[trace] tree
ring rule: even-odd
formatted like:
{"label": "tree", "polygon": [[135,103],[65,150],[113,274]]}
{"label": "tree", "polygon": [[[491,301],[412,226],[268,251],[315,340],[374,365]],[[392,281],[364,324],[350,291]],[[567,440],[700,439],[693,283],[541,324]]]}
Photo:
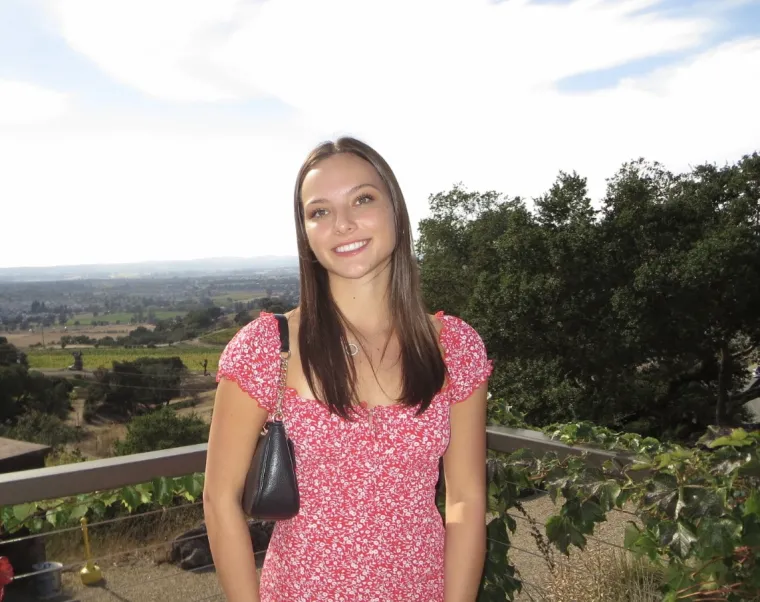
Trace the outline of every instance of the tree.
{"label": "tree", "polygon": [[154,408],[155,406],[166,405],[173,399],[181,395],[181,380],[187,369],[179,357],[164,358],[142,357],[130,362],[114,361],[112,370],[96,370],[95,375],[95,382],[88,393],[88,401],[91,407],[101,401],[101,411],[127,416]]}
{"label": "tree", "polygon": [[431,216],[420,223],[419,255],[423,290],[428,307],[462,316],[480,331],[496,364],[491,386],[494,396],[519,408],[535,425],[580,418],[657,435],[684,437],[710,423],[742,420],[742,404],[760,391],[740,392],[746,376],[746,358],[758,350],[760,313],[751,306],[760,296],[760,261],[758,199],[760,161],[756,154],[726,168],[703,166],[677,176],[643,160],[627,164],[610,180],[601,211],[593,210],[583,177],[563,172],[530,211],[522,200],[494,193],[471,193],[459,186],[430,198]]}
{"label": "tree", "polygon": [[207,442],[209,433],[209,425],[201,418],[194,414],[179,416],[175,411],[168,407],[163,407],[149,413],[133,418],[127,426],[127,433],[125,439],[114,442],[114,448],[116,455],[125,455],[159,450]]}
{"label": "tree", "polygon": [[[70,395],[74,386],[66,379],[45,377],[42,373],[29,370],[25,355],[21,352],[4,337],[0,337],[0,424],[12,429],[22,424],[26,425],[22,433],[27,433],[35,429],[34,425],[45,424],[50,425],[51,421],[47,419],[28,418],[33,414],[46,416],[61,421],[67,417],[71,409]],[[20,436],[18,432],[14,436]]]}
{"label": "tree", "polygon": [[[641,162],[627,166],[613,182],[605,210],[609,245],[624,245],[628,259],[619,265],[630,276],[627,284],[620,287],[616,299],[618,307],[634,327],[630,331],[640,345],[639,354],[646,354],[651,369],[673,371],[670,389],[664,400],[670,403],[686,387],[708,390],[715,399],[715,424],[725,424],[753,396],[760,396],[760,392],[740,393],[746,378],[747,360],[760,344],[760,314],[757,310],[757,301],[760,297],[760,230],[758,226],[760,167],[760,155],[743,157],[737,165],[719,168],[709,165],[699,166],[689,174],[676,176]],[[648,188],[653,194],[633,200],[628,191]]]}
{"label": "tree", "polygon": [[237,313],[234,318],[234,323],[239,326],[244,326],[253,320],[252,316],[251,318],[250,312],[244,310]]}

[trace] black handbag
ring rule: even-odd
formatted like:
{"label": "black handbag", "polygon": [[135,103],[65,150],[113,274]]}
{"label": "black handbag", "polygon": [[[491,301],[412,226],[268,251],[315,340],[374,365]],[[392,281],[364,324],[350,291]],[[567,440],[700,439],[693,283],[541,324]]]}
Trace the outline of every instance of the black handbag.
{"label": "black handbag", "polygon": [[245,513],[252,518],[270,521],[285,520],[293,517],[299,513],[300,500],[295,468],[295,459],[293,443],[288,437],[283,420],[282,405],[286,383],[288,362],[290,357],[288,324],[286,316],[274,314],[279,323],[280,343],[280,380],[278,388],[276,409],[271,419],[266,424],[259,438],[247,476],[242,497],[242,506]]}

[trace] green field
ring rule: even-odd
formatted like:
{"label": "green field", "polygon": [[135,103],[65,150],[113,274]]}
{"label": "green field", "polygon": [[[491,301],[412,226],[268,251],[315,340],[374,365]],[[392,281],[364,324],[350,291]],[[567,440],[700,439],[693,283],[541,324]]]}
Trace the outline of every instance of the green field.
{"label": "green field", "polygon": [[[91,348],[83,349],[84,369],[88,371],[96,369],[97,367],[112,368],[113,361],[131,361],[141,357],[166,357],[179,356],[190,371],[202,370],[201,362],[208,358],[208,371],[216,371],[222,347],[214,348],[203,348],[187,346],[175,346],[146,349],[121,349]],[[72,352],[67,350],[45,350],[38,348],[28,350],[28,358],[30,369],[65,369],[73,363]]]}
{"label": "green field", "polygon": [[[67,326],[73,326],[76,321],[83,325],[91,325],[93,320],[100,322],[106,321],[113,325],[118,321],[122,324],[128,324],[134,314],[131,312],[115,312],[107,314],[102,313],[96,316],[91,313],[78,314],[69,319],[66,323]],[[182,311],[156,310],[155,313],[156,318],[161,320],[171,318],[178,316],[183,316],[188,312]],[[147,311],[145,314],[147,320]]]}
{"label": "green field", "polygon": [[223,346],[227,344],[239,330],[239,327],[235,326],[235,327],[228,328],[215,331],[200,337],[201,342],[212,345],[219,345]]}
{"label": "green field", "polygon": [[257,298],[261,298],[266,296],[266,291],[256,290],[254,291],[230,291],[225,293],[221,293],[212,297],[213,302],[218,305],[225,305],[230,304],[230,299],[234,302],[245,302]]}

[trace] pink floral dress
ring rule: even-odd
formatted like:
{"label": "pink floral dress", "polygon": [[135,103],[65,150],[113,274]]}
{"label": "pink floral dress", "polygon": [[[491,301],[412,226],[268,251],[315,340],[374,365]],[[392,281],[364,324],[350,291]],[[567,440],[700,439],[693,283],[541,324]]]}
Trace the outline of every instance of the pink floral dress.
{"label": "pink floral dress", "polygon": [[[447,449],[450,434],[449,405],[465,400],[490,375],[492,367],[479,334],[463,320],[437,312],[436,317],[442,324],[440,338],[449,379],[422,416],[414,417],[414,410],[401,406],[368,407],[364,402],[356,419],[350,422],[330,413],[320,402],[300,397],[294,389],[287,388],[283,403],[284,421],[295,448],[297,475],[301,500],[300,513],[292,519],[276,523],[263,566],[260,584],[261,602],[443,602],[444,592],[444,552],[445,528],[435,503],[439,459]],[[279,331],[274,315],[265,312],[238,332],[221,355],[216,381],[224,377],[233,380],[272,415],[276,399],[279,372]]]}

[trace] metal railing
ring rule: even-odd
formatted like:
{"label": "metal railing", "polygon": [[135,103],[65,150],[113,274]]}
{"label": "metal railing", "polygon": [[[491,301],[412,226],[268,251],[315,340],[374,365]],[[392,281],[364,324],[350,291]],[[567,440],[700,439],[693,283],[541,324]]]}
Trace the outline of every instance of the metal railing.
{"label": "metal railing", "polygon": [[[159,477],[177,477],[205,470],[207,444],[198,444],[164,450],[27,470],[13,473],[0,474],[0,506],[10,505],[71,496],[143,483]],[[600,466],[609,459],[629,459],[626,455],[585,446],[569,446],[557,441],[538,431],[497,426],[490,426],[486,428],[488,449],[500,452],[511,452],[521,449],[528,449],[537,453],[554,452],[561,458],[570,455],[581,455],[587,452],[587,461],[591,464]]]}
{"label": "metal railing", "polygon": [[[207,444],[200,444],[165,450],[0,474],[0,507],[62,498],[98,491],[113,490],[150,481],[160,477],[178,477],[205,470]],[[527,449],[537,454],[552,452],[561,458],[569,456],[586,454],[586,460],[590,465],[600,466],[609,460],[616,459],[626,463],[631,460],[630,456],[586,446],[569,446],[536,431],[498,426],[488,426],[487,430],[487,446],[492,451],[509,453],[521,449]],[[546,555],[512,540],[509,545],[520,571],[519,558],[547,561]],[[526,599],[546,600],[544,588],[521,573],[520,578]],[[535,521],[529,517],[511,510],[508,514],[528,531],[542,528],[543,520]],[[590,535],[587,540],[614,548],[622,548],[622,539],[615,543]],[[213,568],[213,564],[188,571],[177,571],[177,575],[184,573]],[[144,513],[111,520],[129,520],[148,514]],[[634,515],[624,510],[614,510],[627,514],[626,520],[634,520]],[[25,536],[30,538],[47,536],[51,533]],[[207,596],[196,599],[211,599],[216,596]],[[534,488],[539,495],[546,492]],[[566,564],[562,558],[557,564]],[[22,575],[22,579],[34,575]],[[78,530],[70,527],[69,532]],[[576,566],[568,570],[577,570]]]}

